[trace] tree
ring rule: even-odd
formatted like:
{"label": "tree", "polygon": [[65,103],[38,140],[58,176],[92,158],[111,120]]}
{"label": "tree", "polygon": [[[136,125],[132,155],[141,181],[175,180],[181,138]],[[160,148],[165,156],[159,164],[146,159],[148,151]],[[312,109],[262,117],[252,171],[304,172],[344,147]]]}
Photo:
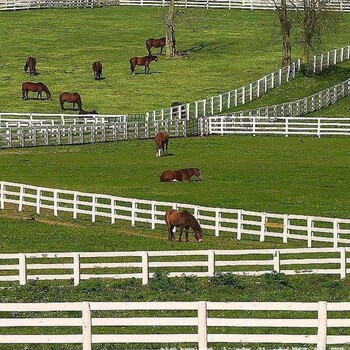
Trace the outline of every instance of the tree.
{"label": "tree", "polygon": [[166,56],[168,57],[172,57],[176,56],[177,52],[176,48],[175,27],[175,18],[177,14],[177,11],[175,7],[175,0],[170,0],[168,13],[166,19],[166,29],[167,27],[166,36]]}
{"label": "tree", "polygon": [[289,0],[281,0],[279,5],[273,0],[275,5],[279,20],[281,28],[282,40],[282,66],[287,66],[291,63],[292,57],[291,32],[292,26],[292,22],[291,17],[289,13],[287,1]]}

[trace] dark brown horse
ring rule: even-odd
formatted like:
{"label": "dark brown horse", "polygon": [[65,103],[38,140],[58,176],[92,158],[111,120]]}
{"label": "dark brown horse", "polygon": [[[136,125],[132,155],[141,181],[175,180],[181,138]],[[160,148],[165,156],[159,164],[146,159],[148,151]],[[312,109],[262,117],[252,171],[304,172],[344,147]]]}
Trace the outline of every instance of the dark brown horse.
{"label": "dark brown horse", "polygon": [[170,182],[175,181],[173,182],[180,181],[189,182],[191,181],[191,177],[194,176],[198,178],[198,180],[202,181],[202,176],[200,170],[197,168],[190,168],[186,169],[182,169],[174,171],[168,170],[162,173],[160,177],[160,181],[165,182]]}
{"label": "dark brown horse", "polygon": [[163,37],[158,39],[152,38],[150,38],[146,40],[146,47],[149,53],[150,56],[152,54],[151,49],[152,47],[161,48],[160,51],[160,55],[162,55],[162,53],[163,49],[166,44],[166,37]]}
{"label": "dark brown horse", "polygon": [[64,102],[68,102],[73,104],[73,111],[76,103],[78,106],[78,110],[82,110],[82,103],[80,95],[77,92],[73,93],[66,92],[62,92],[59,96],[60,106],[61,104],[61,109],[64,110]]}
{"label": "dark brown horse", "polygon": [[199,243],[202,241],[203,234],[202,229],[196,218],[191,214],[185,210],[181,211],[172,209],[167,211],[165,215],[165,220],[168,227],[168,240],[174,240],[175,238],[173,231],[174,227],[180,227],[180,233],[179,240],[180,242],[183,233],[183,229],[185,229],[186,242],[189,242],[188,235],[188,231],[190,227],[192,229],[196,239]]}
{"label": "dark brown horse", "polygon": [[134,57],[129,60],[130,64],[130,66],[131,74],[135,74],[135,67],[138,66],[145,66],[145,74],[149,73],[150,70],[149,65],[152,61],[158,62],[158,57],[153,55],[148,55],[150,56],[138,57]]}
{"label": "dark brown horse", "polygon": [[30,74],[31,75],[37,75],[36,66],[36,60],[35,58],[30,56],[31,57],[28,57],[24,66],[24,70],[26,73],[28,69]]}
{"label": "dark brown horse", "polygon": [[156,156],[163,156],[168,153],[168,145],[169,137],[170,137],[168,133],[164,131],[165,132],[158,132],[156,136],[155,135],[156,151]]}
{"label": "dark brown horse", "polygon": [[22,85],[22,98],[23,100],[27,100],[29,99],[28,95],[29,91],[33,92],[37,92],[37,99],[42,99],[42,92],[45,92],[47,100],[51,101],[52,99],[51,94],[49,90],[45,84],[41,82],[36,83],[32,82],[24,82]]}
{"label": "dark brown horse", "polygon": [[101,80],[102,78],[102,65],[100,61],[94,61],[92,65],[92,69],[94,73],[94,79],[97,80]]}

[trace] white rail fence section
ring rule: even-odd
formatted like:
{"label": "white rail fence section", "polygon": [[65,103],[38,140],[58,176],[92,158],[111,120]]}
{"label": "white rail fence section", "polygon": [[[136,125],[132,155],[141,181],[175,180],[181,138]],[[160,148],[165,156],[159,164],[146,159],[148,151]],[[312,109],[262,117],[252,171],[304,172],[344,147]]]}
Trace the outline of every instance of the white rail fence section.
{"label": "white rail fence section", "polygon": [[[11,125],[7,127],[0,127],[0,148],[8,148],[59,145],[68,145],[92,143],[118,141],[132,139],[142,139],[153,138],[158,131],[165,130],[173,137],[186,137],[188,132],[186,120],[168,120],[149,122],[142,122],[138,121],[132,122],[109,122],[103,117],[99,117],[100,121],[96,122],[97,118],[93,119],[85,118],[85,122],[68,124],[52,123],[48,120],[33,121],[24,119],[7,121],[1,120],[1,124]],[[196,122],[194,133],[198,134]]]}
{"label": "white rail fence section", "polygon": [[111,252],[27,253],[0,254],[0,281],[2,286],[8,287],[14,283],[24,285],[33,280],[65,280],[72,281],[76,287],[82,280],[95,279],[127,279],[134,278],[142,280],[142,285],[147,285],[157,272],[167,272],[169,277],[183,277],[187,276],[202,277],[213,277],[222,274],[229,274],[249,276],[256,276],[274,272],[283,273],[287,275],[314,274],[327,274],[338,275],[342,279],[346,278],[350,272],[350,248],[343,247],[339,248],[264,249],[254,250],[221,250],[157,251]]}
{"label": "white rail fence section", "polygon": [[239,209],[212,208],[195,205],[126,198],[101,194],[95,194],[33,186],[8,182],[0,182],[0,209],[5,209],[5,205],[12,205],[17,206],[18,211],[23,211],[25,207],[35,208],[37,214],[44,210],[52,211],[54,216],[58,216],[59,212],[70,213],[75,220],[78,216],[86,216],[91,218],[92,222],[105,218],[115,225],[118,220],[127,220],[133,227],[138,223],[149,224],[153,230],[158,225],[165,226],[164,217],[165,212],[172,208],[189,210],[199,221],[206,234],[209,230],[217,236],[221,234],[229,234],[239,240],[247,236],[256,236],[261,242],[269,238],[277,238],[286,243],[291,239],[306,241],[308,248],[317,242],[328,243],[334,247],[350,244],[350,219],[346,219],[306,216],[307,215],[280,214],[256,212]]}
{"label": "white rail fence section", "polygon": [[287,118],[249,117],[220,116],[205,118],[201,124],[200,134],[205,135],[230,135],[234,134],[239,135],[279,135],[288,137],[293,135],[314,136],[320,137],[323,136],[350,136],[350,118],[305,118],[293,117]]}
{"label": "white rail fence section", "polygon": [[318,55],[313,56],[313,58],[309,61],[308,66],[308,71],[314,73],[318,73],[331,66],[336,65],[340,63],[350,59],[350,45],[348,45],[348,46],[330,51],[326,53]]}
{"label": "white rail fence section", "polygon": [[243,87],[215,96],[209,98],[180,105],[180,106],[171,107],[146,113],[146,120],[180,119],[186,117],[188,121],[191,117],[197,119],[201,117],[217,114],[222,112],[227,109],[248,103],[261,96],[268,91],[285,83],[293,79],[300,68],[301,61],[299,60],[289,66],[281,68],[273,73],[269,74],[258,80]]}
{"label": "white rail fence section", "polygon": [[101,1],[95,0],[0,0],[0,10],[6,10],[10,11],[19,10],[42,9],[57,8],[63,9],[64,8],[90,8],[102,6]]}
{"label": "white rail fence section", "polygon": [[[349,312],[350,306],[349,302],[335,303],[323,301],[310,303],[294,302],[180,302],[87,302],[63,303],[0,303],[0,344],[82,344],[82,350],[91,350],[93,344],[105,344],[114,343],[121,344],[130,343],[151,344],[175,344],[190,343],[202,350],[208,349],[208,344],[215,343],[229,344],[233,343],[256,344],[290,344],[316,345],[318,350],[326,350],[327,345],[346,344],[350,342],[349,328],[350,324]],[[36,327],[41,327],[40,333]]]}
{"label": "white rail fence section", "polygon": [[348,80],[307,97],[292,102],[288,102],[276,105],[260,107],[253,109],[240,111],[226,114],[228,116],[257,116],[273,118],[280,118],[295,117],[314,112],[334,104],[343,98],[350,95],[350,78]]}

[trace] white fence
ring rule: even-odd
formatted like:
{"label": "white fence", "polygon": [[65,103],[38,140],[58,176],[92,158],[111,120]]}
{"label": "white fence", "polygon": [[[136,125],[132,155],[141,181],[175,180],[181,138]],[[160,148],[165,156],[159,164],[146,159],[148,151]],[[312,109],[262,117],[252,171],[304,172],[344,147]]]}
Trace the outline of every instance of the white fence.
{"label": "white fence", "polygon": [[215,96],[205,99],[184,104],[178,106],[161,109],[146,113],[146,120],[180,119],[185,116],[188,120],[192,118],[198,119],[198,118],[219,113],[230,108],[245,104],[265,94],[266,92],[287,82],[294,78],[296,74],[300,69],[301,60],[296,61],[298,62],[293,62],[290,66],[284,67],[274,72],[269,74],[258,80],[243,87]]}
{"label": "white fence", "polygon": [[[180,0],[176,2],[176,5],[180,7],[214,9],[232,9],[255,10],[275,10],[275,6],[274,1],[270,0]],[[169,5],[169,1],[165,0],[117,0],[119,5],[148,6],[160,6],[164,7]],[[342,11],[346,12],[350,11],[350,6],[349,1],[345,0],[330,0],[328,6],[329,9],[335,11]],[[298,8],[302,8],[302,0],[298,1],[294,1],[294,2]],[[278,0],[275,2],[279,3]]]}
{"label": "white fence", "polygon": [[350,118],[302,118],[296,117],[286,118],[280,117],[276,118],[260,117],[216,116],[218,117],[209,117],[204,120],[202,124],[201,134],[205,134],[216,135],[228,135],[232,134],[241,135],[279,135],[288,137],[293,135],[314,136],[320,137],[323,136],[350,136]]}
{"label": "white fence", "polygon": [[[0,148],[30,147],[37,146],[62,145],[68,145],[92,143],[116,141],[132,139],[142,139],[154,137],[157,132],[161,130],[165,130],[173,137],[186,136],[188,135],[186,120],[169,120],[149,122],[108,122],[105,117],[100,117],[97,123],[98,118],[91,119],[87,118],[81,123],[63,124],[51,122],[51,125],[49,120],[37,121],[24,120],[0,121],[2,123],[11,125],[8,127],[0,127]],[[195,123],[196,128],[195,132],[197,133],[197,123]],[[13,125],[21,125],[17,127]]]}
{"label": "white fence", "polygon": [[13,283],[23,285],[32,280],[72,280],[76,286],[83,280],[94,279],[128,279],[132,278],[141,279],[143,285],[147,285],[157,272],[167,272],[169,277],[183,277],[187,276],[204,277],[212,277],[222,274],[231,274],[248,276],[255,276],[275,272],[288,275],[309,274],[330,274],[337,275],[344,280],[350,272],[350,248],[340,247],[342,248],[276,249],[242,250],[206,250],[164,251],[102,252],[30,253],[20,253],[0,254],[0,282],[5,286],[9,286]]}
{"label": "white fence", "polygon": [[318,73],[329,67],[345,61],[350,59],[350,45],[347,46],[339,49],[336,49],[320,55],[316,55],[309,61],[308,66],[308,71],[314,73]]}
{"label": "white fence", "polygon": [[[350,326],[350,302],[328,303],[324,301],[307,303],[297,302],[184,302],[91,302],[61,303],[0,303],[0,344],[82,344],[83,350],[92,350],[92,344],[127,343],[131,344],[140,343],[146,348],[148,344],[174,344],[190,343],[202,350],[208,349],[208,344],[222,343],[227,344],[235,343],[254,344],[290,344],[316,345],[318,350],[326,350],[327,345],[350,343],[350,336],[348,330]],[[29,334],[30,330],[37,333]],[[39,333],[37,327],[43,330]],[[15,337],[12,331],[17,331]]]}
{"label": "white fence", "polygon": [[102,5],[101,1],[95,0],[0,0],[0,10],[24,10],[37,9],[60,8],[89,8],[98,7]]}
{"label": "white fence", "polygon": [[314,112],[334,104],[343,98],[350,95],[350,79],[349,79],[341,83],[312,95],[292,102],[288,102],[276,105],[260,107],[253,109],[240,111],[226,114],[228,116],[257,116],[273,118],[280,118],[295,117]]}
{"label": "white fence", "polygon": [[164,213],[171,208],[180,209],[186,209],[192,212],[200,222],[203,229],[214,232],[216,237],[222,234],[229,234],[240,240],[246,236],[257,236],[260,241],[264,241],[268,238],[277,238],[286,243],[291,239],[306,241],[309,248],[316,242],[330,243],[333,247],[350,244],[350,219],[346,219],[306,216],[307,215],[280,214],[256,212],[239,209],[212,208],[195,205],[126,198],[108,195],[85,193],[74,191],[47,188],[7,182],[0,182],[0,209],[4,209],[7,204],[18,206],[18,211],[23,211],[24,207],[34,207],[38,215],[43,210],[50,210],[56,216],[61,212],[70,213],[74,219],[82,215],[91,217],[92,222],[104,218],[114,224],[119,220],[129,221],[133,227],[138,223],[146,223],[153,229],[158,225],[164,226]]}

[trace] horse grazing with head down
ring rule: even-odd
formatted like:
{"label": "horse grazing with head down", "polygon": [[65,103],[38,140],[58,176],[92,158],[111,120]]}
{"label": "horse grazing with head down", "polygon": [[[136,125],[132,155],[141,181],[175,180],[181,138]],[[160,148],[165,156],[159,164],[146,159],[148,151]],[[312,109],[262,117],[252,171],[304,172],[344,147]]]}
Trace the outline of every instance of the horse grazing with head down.
{"label": "horse grazing with head down", "polygon": [[150,56],[151,54],[151,47],[160,48],[160,55],[162,55],[162,53],[163,49],[166,44],[166,37],[163,37],[158,39],[152,38],[150,38],[146,40],[146,47],[149,53]]}
{"label": "horse grazing with head down", "polygon": [[76,103],[78,106],[78,110],[82,110],[82,103],[80,95],[77,92],[73,93],[66,92],[62,92],[59,96],[60,106],[61,104],[61,109],[64,110],[64,102],[72,103],[73,105],[73,111]]}
{"label": "horse grazing with head down", "polygon": [[162,173],[160,177],[160,181],[165,182],[175,182],[180,181],[189,182],[191,181],[191,177],[193,176],[197,177],[198,180],[202,181],[202,176],[200,170],[197,168],[188,168],[186,169],[180,169],[175,171],[169,170],[166,171]]}
{"label": "horse grazing with head down", "polygon": [[100,61],[94,61],[92,65],[92,69],[94,73],[94,79],[97,80],[101,80],[102,78],[102,65]]}
{"label": "horse grazing with head down", "polygon": [[149,73],[150,70],[149,65],[152,61],[158,62],[158,57],[153,55],[149,55],[149,56],[140,57],[136,57],[130,58],[129,63],[130,61],[130,66],[131,74],[135,75],[135,67],[138,66],[145,66],[145,74]]}
{"label": "horse grazing with head down", "polygon": [[37,75],[36,66],[36,60],[35,58],[30,56],[31,57],[28,57],[24,66],[24,70],[26,73],[28,69],[30,74],[31,75]]}
{"label": "horse grazing with head down", "polygon": [[163,156],[168,153],[168,145],[169,137],[170,137],[168,133],[164,131],[165,132],[158,132],[155,137],[156,149],[156,156]]}
{"label": "horse grazing with head down", "polygon": [[51,94],[48,88],[44,83],[40,82],[36,83],[30,82],[24,82],[22,85],[22,98],[23,100],[27,100],[29,99],[28,95],[29,91],[33,92],[37,92],[37,99],[42,99],[42,92],[45,92],[47,100],[51,101],[52,99]]}
{"label": "horse grazing with head down", "polygon": [[191,214],[185,210],[181,211],[172,209],[167,211],[165,215],[165,220],[168,227],[168,240],[174,240],[175,238],[173,231],[174,227],[180,227],[180,233],[179,240],[180,242],[183,233],[183,229],[185,229],[186,242],[189,242],[188,235],[188,231],[190,227],[192,230],[198,243],[202,241],[203,233],[202,229],[196,218]]}

